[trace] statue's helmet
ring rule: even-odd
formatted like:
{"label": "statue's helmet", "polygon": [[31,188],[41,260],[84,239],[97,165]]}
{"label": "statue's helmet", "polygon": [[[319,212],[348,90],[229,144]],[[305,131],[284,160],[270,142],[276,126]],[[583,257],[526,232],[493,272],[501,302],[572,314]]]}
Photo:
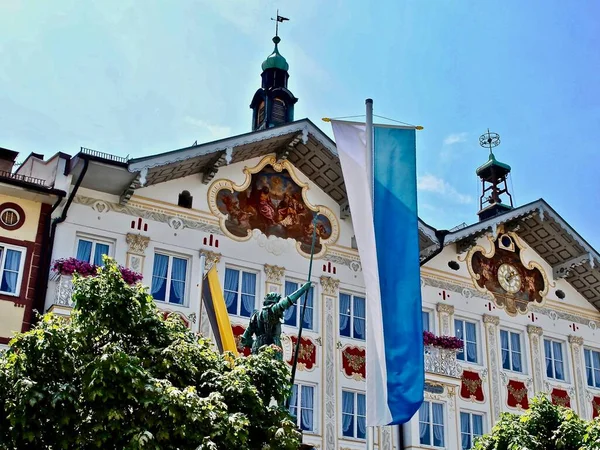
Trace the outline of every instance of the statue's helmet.
{"label": "statue's helmet", "polygon": [[263,303],[264,306],[269,306],[276,303],[281,299],[281,295],[279,293],[273,292],[269,292],[265,297]]}

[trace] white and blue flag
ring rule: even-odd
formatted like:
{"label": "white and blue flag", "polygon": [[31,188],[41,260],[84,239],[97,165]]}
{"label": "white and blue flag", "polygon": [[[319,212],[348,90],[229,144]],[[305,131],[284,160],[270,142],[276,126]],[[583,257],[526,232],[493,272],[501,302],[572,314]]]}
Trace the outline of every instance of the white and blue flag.
{"label": "white and blue flag", "polygon": [[[374,126],[374,142],[372,159],[367,156],[366,124],[331,120],[341,164],[366,287],[367,307],[367,340],[366,344],[367,426],[400,424],[408,422],[423,402],[424,378],[424,361],[419,256],[416,178],[416,132],[414,128]],[[372,160],[372,172],[368,166]]]}

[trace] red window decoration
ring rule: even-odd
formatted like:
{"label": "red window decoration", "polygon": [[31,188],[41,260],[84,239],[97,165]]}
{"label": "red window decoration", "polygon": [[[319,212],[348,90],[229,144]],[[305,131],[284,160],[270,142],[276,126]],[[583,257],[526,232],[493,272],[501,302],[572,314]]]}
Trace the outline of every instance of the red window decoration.
{"label": "red window decoration", "polygon": [[570,401],[570,397],[567,391],[562,389],[554,388],[551,393],[551,399],[553,404],[559,406],[570,408],[571,406]]}
{"label": "red window decoration", "polygon": [[0,205],[0,227],[10,231],[18,229],[24,224],[26,216],[24,210],[18,205],[15,203],[7,202]]}
{"label": "red window decoration", "polygon": [[244,347],[241,342],[241,338],[246,329],[240,325],[232,325],[232,329],[238,353],[244,356],[249,356],[251,353],[251,347]]}
{"label": "red window decoration", "polygon": [[507,386],[508,396],[507,401],[508,407],[527,409],[529,408],[528,399],[528,392],[524,382],[515,380],[510,380]]}
{"label": "red window decoration", "polygon": [[366,379],[366,352],[364,348],[350,346],[346,346],[342,351],[342,361],[343,369],[346,375],[353,378],[357,377],[360,379]]}
{"label": "red window decoration", "polygon": [[[313,342],[308,338],[301,337],[301,339],[299,352],[298,357],[298,368],[302,369],[311,370],[315,366],[316,362],[316,348]],[[287,362],[292,365],[296,347],[297,337],[291,335],[292,346],[292,350],[290,358]]]}
{"label": "red window decoration", "polygon": [[482,386],[482,380],[480,374],[476,372],[464,370],[461,379],[461,384],[460,397],[471,400],[480,402],[484,402],[484,394]]}
{"label": "red window decoration", "polygon": [[594,396],[592,400],[593,419],[594,418],[595,420],[595,418],[600,416],[600,396]]}

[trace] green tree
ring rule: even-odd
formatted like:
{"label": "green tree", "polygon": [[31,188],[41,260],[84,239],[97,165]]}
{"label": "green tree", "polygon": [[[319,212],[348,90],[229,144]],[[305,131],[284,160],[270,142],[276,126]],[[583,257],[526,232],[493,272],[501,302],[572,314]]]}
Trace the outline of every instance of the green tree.
{"label": "green tree", "polygon": [[490,434],[483,436],[475,442],[474,450],[600,450],[600,420],[586,421],[580,418],[570,409],[553,405],[546,396],[540,395],[533,399],[528,410],[521,415],[507,413],[503,413],[500,419],[493,428]]}
{"label": "green tree", "polygon": [[163,319],[146,289],[142,285],[129,286],[124,282],[115,261],[108,259],[97,277],[74,277],[74,307],[70,320],[50,314],[45,315],[36,328],[13,339],[8,350],[0,356],[0,448],[9,450],[44,449],[270,449],[285,450],[298,448],[300,437],[292,418],[282,405],[289,391],[288,370],[284,362],[277,361],[271,349],[246,359],[216,353],[208,340],[193,335],[178,318]]}

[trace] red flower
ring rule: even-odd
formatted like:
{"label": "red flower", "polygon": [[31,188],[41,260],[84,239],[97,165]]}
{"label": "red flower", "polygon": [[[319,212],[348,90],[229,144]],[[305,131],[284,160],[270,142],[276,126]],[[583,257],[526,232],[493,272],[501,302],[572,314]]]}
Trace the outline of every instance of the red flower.
{"label": "red flower", "polygon": [[423,331],[423,342],[425,346],[430,346],[437,347],[450,350],[458,350],[463,349],[464,344],[462,339],[452,336],[436,336],[432,333],[428,331]]}
{"label": "red flower", "polygon": [[[76,273],[83,277],[92,276],[96,276],[98,271],[98,266],[88,263],[89,262],[79,260],[73,257],[55,260],[52,266],[52,270],[62,275],[72,275]],[[136,272],[123,266],[118,266],[123,279],[127,284],[132,285],[142,280],[143,278],[142,274]]]}

